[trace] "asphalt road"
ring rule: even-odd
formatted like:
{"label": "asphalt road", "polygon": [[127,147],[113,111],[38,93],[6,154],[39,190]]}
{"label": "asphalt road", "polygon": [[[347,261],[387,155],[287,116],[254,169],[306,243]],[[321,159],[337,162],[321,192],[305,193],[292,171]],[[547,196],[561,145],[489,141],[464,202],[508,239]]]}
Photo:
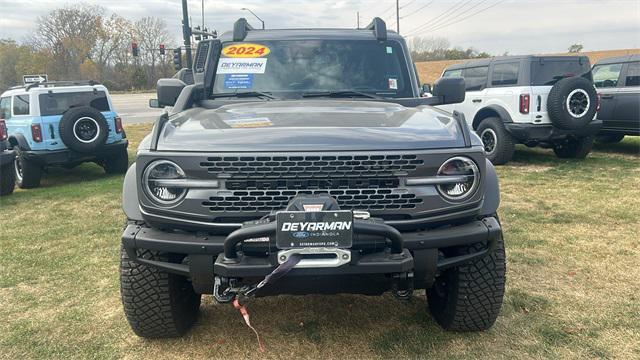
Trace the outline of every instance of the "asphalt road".
{"label": "asphalt road", "polygon": [[155,98],[155,93],[142,93],[140,94],[111,94],[112,101],[116,112],[121,116],[124,124],[132,124],[150,122],[154,122],[163,111],[160,109],[154,109],[149,107],[148,104],[149,99]]}

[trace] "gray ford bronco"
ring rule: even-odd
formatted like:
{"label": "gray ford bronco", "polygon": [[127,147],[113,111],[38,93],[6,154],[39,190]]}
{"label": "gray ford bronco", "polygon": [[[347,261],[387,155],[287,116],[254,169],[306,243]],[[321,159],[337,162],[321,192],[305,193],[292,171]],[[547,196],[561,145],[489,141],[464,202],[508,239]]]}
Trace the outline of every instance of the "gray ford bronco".
{"label": "gray ford bronco", "polygon": [[196,322],[202,295],[212,295],[219,303],[232,302],[237,307],[251,298],[282,294],[327,294],[348,293],[374,295],[390,292],[402,299],[410,298],[414,290],[425,289],[431,314],[445,330],[476,331],[491,328],[502,305],[505,280],[505,252],[497,210],[499,203],[498,180],[493,165],[486,159],[481,140],[468,127],[462,114],[449,113],[431,106],[464,101],[464,79],[445,78],[434,84],[432,97],[421,97],[418,77],[404,39],[377,18],[366,29],[321,29],[255,30],[242,18],[235,23],[233,32],[199,43],[192,70],[193,84],[185,85],[180,76],[158,81],[158,98],[149,103],[153,106],[171,106],[140,145],[135,163],[129,168],[124,182],[123,205],[128,221],[123,232],[120,271],[122,301],[128,321],[136,335],[149,338],[181,336]]}

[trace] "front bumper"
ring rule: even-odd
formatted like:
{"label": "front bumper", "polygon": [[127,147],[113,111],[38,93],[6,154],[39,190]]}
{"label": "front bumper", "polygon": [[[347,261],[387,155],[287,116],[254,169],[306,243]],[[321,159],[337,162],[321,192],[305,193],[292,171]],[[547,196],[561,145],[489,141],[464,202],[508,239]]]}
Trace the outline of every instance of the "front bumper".
{"label": "front bumper", "polygon": [[[336,267],[314,268],[294,268],[289,276],[346,276],[375,274],[389,276],[412,273],[414,277],[415,288],[420,288],[432,281],[438,271],[463,264],[485,256],[491,252],[501,235],[501,227],[496,217],[488,217],[456,226],[449,226],[427,231],[401,233],[384,223],[374,226],[354,227],[353,247],[345,250],[352,252],[349,263]],[[274,234],[264,226],[261,230],[238,235],[244,228],[225,237],[186,232],[168,232],[142,225],[128,224],[123,232],[122,243],[129,257],[143,264],[156,267],[168,272],[190,277],[197,292],[211,293],[215,275],[230,278],[264,277],[278,266],[277,251]],[[161,262],[137,257],[137,248],[186,255],[188,260],[180,263]],[[479,243],[486,245],[481,251],[457,255],[445,256],[443,249]],[[255,239],[261,236],[270,237],[267,243],[243,242],[251,238]]]}
{"label": "front bumper", "polygon": [[517,123],[505,123],[506,130],[515,138],[520,142],[524,143],[535,142],[550,142],[556,140],[560,140],[571,136],[579,138],[593,136],[599,132],[602,126],[602,120],[593,120],[583,128],[575,130],[568,130],[560,129],[551,125],[541,125]]}
{"label": "front bumper", "polygon": [[94,152],[88,153],[80,153],[69,149],[59,150],[37,150],[23,151],[22,154],[27,160],[32,161],[42,166],[51,165],[62,165],[72,163],[85,162],[109,156],[115,154],[119,151],[125,150],[128,146],[128,140],[124,139],[117,142],[103,145],[101,148]]}
{"label": "front bumper", "polygon": [[13,162],[15,158],[15,152],[11,150],[5,150],[0,152],[0,166],[4,166]]}

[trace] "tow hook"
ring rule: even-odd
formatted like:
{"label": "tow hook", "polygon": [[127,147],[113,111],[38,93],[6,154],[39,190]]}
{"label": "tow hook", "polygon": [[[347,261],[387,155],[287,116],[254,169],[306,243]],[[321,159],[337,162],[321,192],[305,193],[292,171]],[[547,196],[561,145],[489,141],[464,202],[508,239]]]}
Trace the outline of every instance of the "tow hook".
{"label": "tow hook", "polygon": [[392,293],[397,299],[407,301],[412,297],[414,287],[413,286],[413,280],[414,276],[413,272],[408,272],[404,273],[393,274],[394,281],[392,285]]}
{"label": "tow hook", "polygon": [[230,303],[234,298],[237,293],[230,291],[231,288],[229,279],[225,278],[226,277],[215,276],[214,280],[214,284],[213,295],[218,303]]}

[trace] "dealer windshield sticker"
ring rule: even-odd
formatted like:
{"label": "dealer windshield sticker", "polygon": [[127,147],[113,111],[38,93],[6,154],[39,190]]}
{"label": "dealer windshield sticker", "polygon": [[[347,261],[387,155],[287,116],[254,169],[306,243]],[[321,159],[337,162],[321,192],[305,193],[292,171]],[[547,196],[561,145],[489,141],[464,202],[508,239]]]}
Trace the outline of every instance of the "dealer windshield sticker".
{"label": "dealer windshield sticker", "polygon": [[257,58],[265,56],[270,53],[270,49],[263,45],[247,43],[240,44],[235,44],[224,47],[222,51],[223,55],[229,58]]}
{"label": "dealer windshield sticker", "polygon": [[395,78],[389,78],[388,81],[389,89],[397,90],[398,88],[398,80]]}
{"label": "dealer windshield sticker", "polygon": [[266,69],[267,59],[265,58],[220,58],[217,70],[217,74],[264,74]]}
{"label": "dealer windshield sticker", "polygon": [[387,46],[386,49],[386,53],[388,54],[392,54],[393,52],[393,48],[389,46]]}
{"label": "dealer windshield sticker", "polygon": [[253,74],[225,74],[224,81],[224,89],[251,89],[253,86]]}
{"label": "dealer windshield sticker", "polygon": [[244,119],[231,119],[223,120],[229,127],[234,128],[252,128],[269,127],[274,124],[267,118],[246,118]]}

